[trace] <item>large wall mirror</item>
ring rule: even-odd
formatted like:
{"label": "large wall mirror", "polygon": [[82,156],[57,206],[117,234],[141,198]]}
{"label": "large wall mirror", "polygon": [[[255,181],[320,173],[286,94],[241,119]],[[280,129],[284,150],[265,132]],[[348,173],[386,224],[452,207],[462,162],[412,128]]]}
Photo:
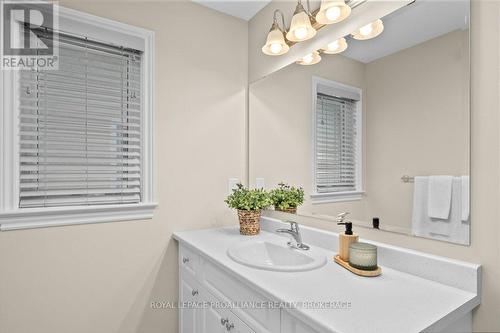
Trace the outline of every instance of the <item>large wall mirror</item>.
{"label": "large wall mirror", "polygon": [[321,54],[321,61],[313,65],[292,64],[251,84],[249,94],[250,117],[249,126],[249,173],[251,185],[272,189],[282,182],[305,189],[305,203],[298,208],[297,214],[334,220],[339,213],[347,211],[352,222],[356,225],[468,245],[470,229],[469,193],[470,131],[469,1],[424,1],[418,0],[382,18],[384,30],[377,38],[361,41],[346,36],[348,48],[340,54]]}

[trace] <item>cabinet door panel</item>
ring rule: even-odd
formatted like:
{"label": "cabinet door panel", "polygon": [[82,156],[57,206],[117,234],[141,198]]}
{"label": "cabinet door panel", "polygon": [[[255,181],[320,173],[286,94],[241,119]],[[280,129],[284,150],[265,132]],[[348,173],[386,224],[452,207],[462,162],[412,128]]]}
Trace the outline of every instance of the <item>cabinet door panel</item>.
{"label": "cabinet door panel", "polygon": [[226,329],[222,321],[224,319],[222,313],[217,309],[209,307],[203,309],[201,316],[202,320],[201,321],[201,329],[199,333],[225,333]]}
{"label": "cabinet door panel", "polygon": [[[199,314],[200,310],[194,307],[187,307],[185,308],[181,308],[179,313],[180,319],[180,332],[185,333],[199,333]],[[180,282],[180,293],[179,298],[181,303],[188,304],[192,304],[200,301],[199,289],[199,285],[194,281],[188,278],[184,275],[181,275]]]}
{"label": "cabinet door panel", "polygon": [[205,290],[202,290],[202,298],[205,305],[200,311],[200,325],[201,329],[199,333],[222,333],[227,332],[224,324],[228,322],[227,318],[227,314],[225,310],[217,307],[215,304],[217,303],[217,299],[215,297]]}

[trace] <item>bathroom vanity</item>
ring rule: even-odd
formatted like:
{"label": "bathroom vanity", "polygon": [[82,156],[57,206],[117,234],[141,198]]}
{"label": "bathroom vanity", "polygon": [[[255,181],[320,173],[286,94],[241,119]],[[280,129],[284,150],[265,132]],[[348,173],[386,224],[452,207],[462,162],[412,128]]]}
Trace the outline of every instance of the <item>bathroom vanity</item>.
{"label": "bathroom vanity", "polygon": [[[471,311],[480,304],[481,265],[467,263],[379,243],[370,242],[378,247],[379,263],[384,271],[381,276],[370,278],[354,275],[337,264],[332,260],[338,249],[338,234],[307,227],[301,227],[303,242],[311,246],[311,260],[305,260],[302,256],[309,256],[308,251],[287,248],[288,237],[274,233],[276,229],[286,227],[281,221],[269,218],[262,218],[262,233],[256,237],[241,236],[237,227],[178,232],[174,233],[174,237],[179,243],[180,333],[248,332],[271,333],[316,333],[337,332],[341,333],[396,332],[470,332],[472,328]],[[255,242],[254,253],[245,252],[245,244]],[[258,263],[267,263],[268,267],[258,267]]]}

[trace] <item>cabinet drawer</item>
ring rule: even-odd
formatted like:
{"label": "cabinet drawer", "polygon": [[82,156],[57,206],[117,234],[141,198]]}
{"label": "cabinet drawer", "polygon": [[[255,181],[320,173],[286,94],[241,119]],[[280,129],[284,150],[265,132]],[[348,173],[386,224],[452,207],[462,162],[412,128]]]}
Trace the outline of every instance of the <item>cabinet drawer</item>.
{"label": "cabinet drawer", "polygon": [[221,301],[207,291],[202,289],[203,293],[202,296],[204,300],[213,306],[208,306],[203,308],[200,318],[200,330],[195,333],[225,333],[229,332],[234,333],[256,333],[252,329],[233,313],[228,309],[215,306]]}
{"label": "cabinet drawer", "polygon": [[[234,304],[263,304],[269,300],[218,266],[206,260],[202,260],[200,264],[200,275],[203,287],[208,291],[224,302],[228,302]],[[280,309],[270,309],[264,306],[260,308],[248,306],[246,307],[234,307],[230,310],[235,314],[253,330],[260,333],[276,333],[280,332]]]}
{"label": "cabinet drawer", "polygon": [[196,252],[185,245],[181,245],[179,251],[179,264],[181,269],[188,273],[193,277],[196,277],[199,264],[200,260],[199,256]]}

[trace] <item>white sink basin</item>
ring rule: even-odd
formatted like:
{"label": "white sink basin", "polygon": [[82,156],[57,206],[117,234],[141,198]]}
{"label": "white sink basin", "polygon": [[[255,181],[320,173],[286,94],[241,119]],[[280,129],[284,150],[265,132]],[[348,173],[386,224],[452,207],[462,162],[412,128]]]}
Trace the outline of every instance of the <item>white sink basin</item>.
{"label": "white sink basin", "polygon": [[303,250],[293,249],[286,245],[286,240],[282,244],[266,241],[261,241],[251,240],[232,245],[227,251],[229,257],[236,262],[252,267],[266,270],[281,271],[303,271],[312,270],[323,266],[326,262],[326,257],[313,249],[307,250]]}

